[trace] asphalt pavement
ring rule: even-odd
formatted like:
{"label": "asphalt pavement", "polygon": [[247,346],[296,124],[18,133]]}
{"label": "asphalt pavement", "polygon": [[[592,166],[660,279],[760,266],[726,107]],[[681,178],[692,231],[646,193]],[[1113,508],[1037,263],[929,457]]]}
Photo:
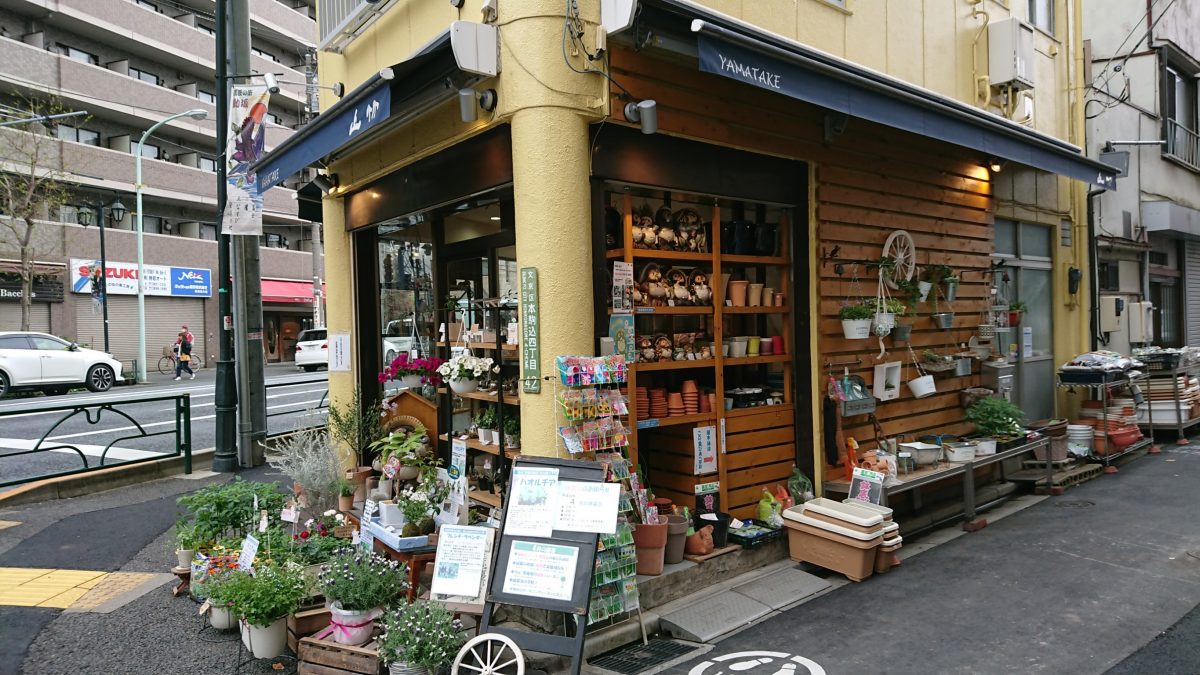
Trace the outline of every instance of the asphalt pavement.
{"label": "asphalt pavement", "polygon": [[[59,396],[48,396],[37,393],[7,398],[0,402],[0,483],[62,472],[99,465],[112,466],[122,462],[174,454],[176,446],[176,409],[184,393],[190,399],[190,426],[193,451],[213,447],[215,431],[215,367],[199,370],[195,379],[173,380],[172,376],[153,373],[146,384],[116,387],[106,393],[93,393],[82,390]],[[327,387],[326,372],[305,373],[288,364],[277,364],[266,368],[268,433],[273,434],[324,423]],[[32,454],[15,454],[26,450],[52,448]]]}

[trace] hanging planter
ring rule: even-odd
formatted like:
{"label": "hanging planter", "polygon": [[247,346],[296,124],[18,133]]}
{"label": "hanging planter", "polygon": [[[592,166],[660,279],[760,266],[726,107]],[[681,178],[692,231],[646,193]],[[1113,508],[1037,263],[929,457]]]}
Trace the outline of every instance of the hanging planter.
{"label": "hanging planter", "polygon": [[977,326],[979,338],[989,340],[995,337],[996,333],[996,326],[993,322],[987,321],[989,322],[981,323]]}
{"label": "hanging planter", "polygon": [[916,357],[910,345],[909,350],[910,360],[917,373],[917,377],[907,382],[907,386],[915,398],[924,398],[936,393],[936,384],[932,375],[927,373]]}
{"label": "hanging planter", "polygon": [[919,298],[921,302],[925,302],[928,298],[929,293],[933,286],[932,282],[926,281],[919,281],[917,284],[919,292]]}
{"label": "hanging planter", "polygon": [[839,312],[839,318],[841,319],[844,337],[850,340],[865,339],[870,338],[873,313],[873,309],[865,303],[844,305]]}
{"label": "hanging planter", "polygon": [[872,333],[878,337],[884,337],[890,334],[896,325],[896,316],[905,312],[906,308],[901,302],[890,297],[887,275],[891,268],[882,261],[879,266],[879,275],[875,299],[867,301],[874,313],[872,320]]}
{"label": "hanging planter", "polygon": [[955,277],[944,279],[945,299],[949,302],[953,302],[956,298],[959,285],[959,280]]}
{"label": "hanging planter", "polygon": [[889,335],[896,326],[896,314],[888,312],[875,313],[872,321],[873,331],[875,335],[881,337]]}
{"label": "hanging planter", "polygon": [[1011,303],[1008,307],[1008,325],[1011,327],[1016,327],[1020,325],[1024,313],[1026,309],[1026,303],[1019,301]]}
{"label": "hanging planter", "polygon": [[940,312],[931,315],[931,318],[938,329],[949,329],[953,327],[955,314],[952,312]]}
{"label": "hanging planter", "polygon": [[913,326],[910,324],[901,324],[894,327],[891,332],[891,337],[896,341],[908,341],[911,337]]}

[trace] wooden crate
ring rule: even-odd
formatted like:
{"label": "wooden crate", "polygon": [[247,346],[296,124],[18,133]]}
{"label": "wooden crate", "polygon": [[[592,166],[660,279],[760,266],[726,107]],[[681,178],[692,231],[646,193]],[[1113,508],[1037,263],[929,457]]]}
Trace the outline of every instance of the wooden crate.
{"label": "wooden crate", "polygon": [[321,604],[304,608],[287,617],[287,645],[294,653],[298,653],[299,639],[313,635],[329,626],[330,620],[330,611]]}
{"label": "wooden crate", "polygon": [[320,640],[310,637],[302,637],[299,642],[297,675],[380,675],[384,673],[374,641],[360,647],[341,645],[329,640]]}

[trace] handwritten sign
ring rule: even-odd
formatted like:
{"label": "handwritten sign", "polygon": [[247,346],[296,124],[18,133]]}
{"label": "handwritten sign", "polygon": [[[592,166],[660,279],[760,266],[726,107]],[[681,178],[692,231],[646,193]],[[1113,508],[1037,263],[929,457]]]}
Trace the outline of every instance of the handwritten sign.
{"label": "handwritten sign", "polygon": [[554,529],[564,531],[605,533],[610,534],[615,533],[621,485],[617,483],[602,483],[567,481],[558,482],[557,516]]}
{"label": "handwritten sign", "polygon": [[613,313],[625,313],[633,310],[633,264],[621,261],[614,262],[613,277],[612,299]]}
{"label": "handwritten sign", "polygon": [[694,461],[694,475],[703,475],[717,472],[716,443],[716,426],[711,426],[693,427]]}
{"label": "handwritten sign", "polygon": [[538,280],[537,269],[533,267],[522,267],[520,271],[520,308],[522,364],[523,380],[523,391],[529,393],[539,393],[541,385],[538,291]]}
{"label": "handwritten sign", "polygon": [[882,473],[860,468],[854,468],[849,496],[856,500],[877,504],[881,503],[884,478]]}
{"label": "handwritten sign", "polygon": [[517,535],[537,537],[551,537],[557,513],[558,479],[558,469],[526,466],[515,466],[511,475],[512,480],[505,512],[505,535]]}

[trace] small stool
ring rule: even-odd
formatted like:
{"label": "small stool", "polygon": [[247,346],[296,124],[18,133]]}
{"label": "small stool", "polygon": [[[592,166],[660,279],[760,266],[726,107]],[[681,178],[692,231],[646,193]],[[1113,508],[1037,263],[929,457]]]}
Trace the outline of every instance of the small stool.
{"label": "small stool", "polygon": [[177,597],[182,594],[190,593],[190,587],[191,567],[172,567],[171,571],[179,580],[179,584],[173,590],[173,596]]}

